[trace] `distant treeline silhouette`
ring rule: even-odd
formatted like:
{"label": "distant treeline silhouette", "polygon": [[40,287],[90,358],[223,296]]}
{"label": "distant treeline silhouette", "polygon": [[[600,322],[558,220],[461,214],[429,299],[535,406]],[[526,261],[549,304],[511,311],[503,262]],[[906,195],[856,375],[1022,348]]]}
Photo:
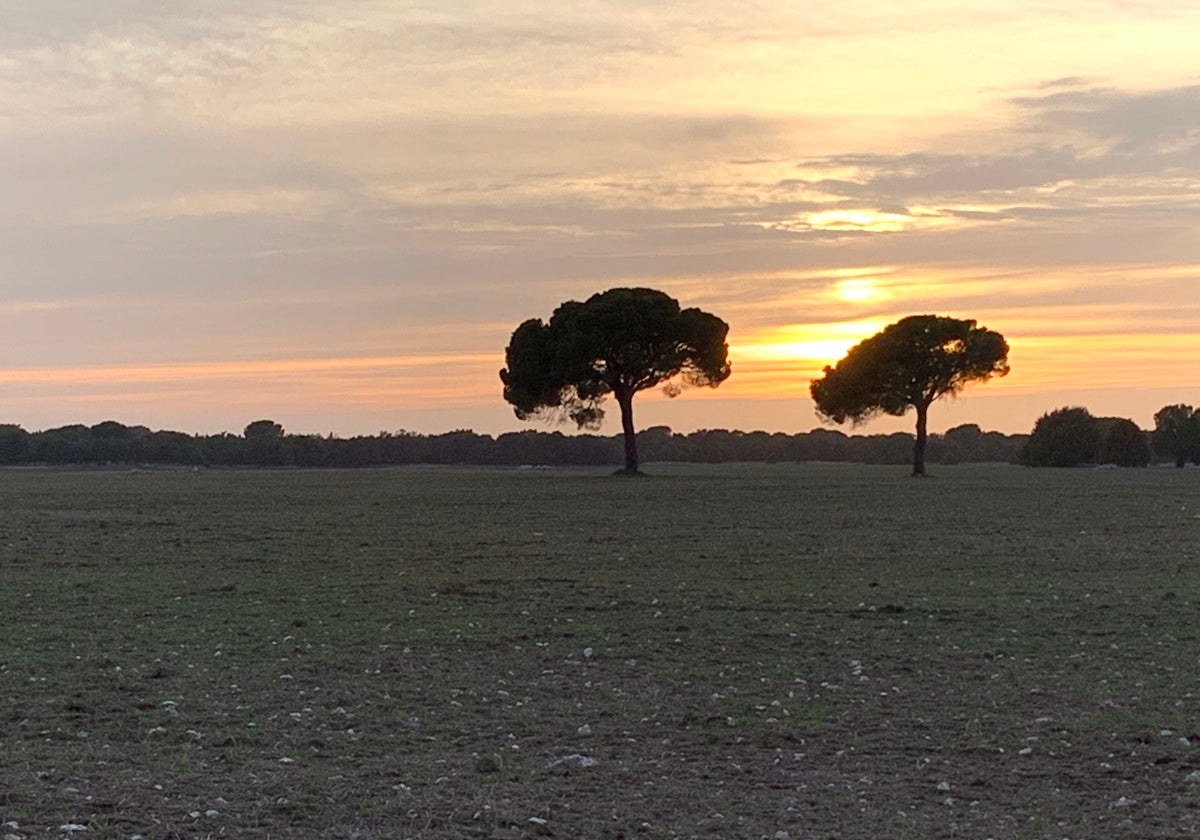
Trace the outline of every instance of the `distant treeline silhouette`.
{"label": "distant treeline silhouette", "polygon": [[[331,436],[287,434],[281,425],[267,419],[248,424],[243,434],[190,435],[109,421],[90,426],[79,424],[29,433],[18,425],[0,425],[0,465],[64,465],[109,464],[232,467],[244,466],[295,467],[365,467],[417,464],[522,466],[608,466],[622,461],[625,446],[621,435],[565,435],[560,432],[521,431],[492,436],[462,429],[433,435],[402,431],[344,438]],[[824,428],[796,434],[710,430],[681,434],[661,425],[637,433],[637,444],[645,462],[778,462],[833,461],[901,465],[912,459],[913,435],[908,433],[852,435]],[[936,463],[985,462],[1017,463],[1028,436],[987,432],[970,423],[929,438],[929,459]]]}

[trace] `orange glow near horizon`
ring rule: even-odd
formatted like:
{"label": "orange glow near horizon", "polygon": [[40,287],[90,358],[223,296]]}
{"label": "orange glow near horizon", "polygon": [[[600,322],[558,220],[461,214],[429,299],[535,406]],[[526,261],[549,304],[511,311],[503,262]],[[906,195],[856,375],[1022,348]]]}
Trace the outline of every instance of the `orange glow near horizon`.
{"label": "orange glow near horizon", "polygon": [[[486,405],[498,401],[500,387],[496,374],[503,361],[499,353],[467,352],[376,356],[253,360],[220,360],[171,363],[0,369],[0,382],[14,397],[25,391],[52,389],[56,400],[70,400],[74,391],[83,399],[107,393],[161,394],[165,400],[182,393],[258,392],[264,394],[283,391],[368,405],[425,404],[447,399],[458,405]],[[1197,359],[1197,336],[1190,332],[1146,334],[1118,330],[1117,316],[1092,311],[1082,323],[1065,325],[1077,333],[1051,330],[1044,318],[988,318],[1009,339],[1012,374],[994,382],[1009,391],[1081,387],[1166,387],[1193,376]],[[900,316],[887,314],[867,319],[830,323],[793,324],[735,335],[729,351],[734,375],[718,389],[722,396],[791,396],[807,392],[808,381],[842,358],[856,344],[873,335]]]}
{"label": "orange glow near horizon", "polygon": [[[757,328],[741,325],[763,320],[764,303],[703,305],[730,316],[732,377],[716,389],[687,389],[679,401],[666,400],[657,388],[642,395],[655,412],[672,411],[670,424],[708,426],[733,416],[747,430],[785,414],[798,430],[813,426],[808,385],[857,344],[908,313],[927,311],[972,318],[1004,334],[1010,343],[1011,375],[968,388],[966,395],[985,399],[985,416],[967,418],[988,426],[998,403],[1017,407],[1001,419],[1009,430],[1031,425],[1040,411],[1086,399],[1069,394],[1106,388],[1121,394],[1179,388],[1179,394],[1139,408],[1141,422],[1161,404],[1197,401],[1184,384],[1194,380],[1200,337],[1192,304],[1163,302],[1134,306],[1096,302],[1073,306],[1005,301],[1003,308],[965,305],[960,311],[947,306],[953,285],[944,279],[926,280],[877,269],[845,269],[798,285],[798,305],[776,303],[776,309],[851,315],[847,320],[796,322]],[[204,406],[204,423],[230,427],[257,417],[276,417],[288,425],[341,430],[339,417],[355,413],[379,419],[379,428],[408,426],[415,412],[444,412],[424,422],[428,432],[489,423],[492,431],[525,427],[503,402],[497,372],[504,362],[501,349],[491,353],[478,351],[266,359],[214,360],[151,364],[73,365],[0,369],[11,420],[55,425],[32,417],[54,417],[54,405],[71,407],[62,422],[94,422],[104,419],[179,427],[190,423],[173,419]],[[984,279],[958,284],[983,298],[991,292]],[[788,407],[774,415],[760,413],[768,403]],[[731,407],[744,401],[746,417]],[[1153,322],[1159,331],[1137,329]]]}
{"label": "orange glow near horizon", "polygon": [[[980,323],[1004,333],[1010,345],[1010,375],[990,380],[988,387],[1012,394],[1062,389],[1166,387],[1191,380],[1200,356],[1198,337],[1193,331],[1146,333],[1129,331],[1129,309],[1116,309],[1099,305],[1069,309],[1043,308],[1035,314],[1019,310],[990,314]],[[757,331],[732,344],[730,352],[737,382],[727,393],[756,397],[807,392],[809,381],[821,375],[825,365],[835,365],[855,345],[904,315],[894,313],[871,319],[820,324],[797,324]]]}
{"label": "orange glow near horizon", "polygon": [[427,407],[466,408],[484,403],[484,394],[498,401],[500,385],[496,375],[500,362],[494,354],[465,353],[459,354],[220,361],[167,364],[37,368],[0,370],[0,381],[12,399],[35,404],[72,404],[110,416],[137,411],[128,421],[142,424],[144,413],[161,413],[173,404],[216,406],[258,416],[328,407],[385,413],[398,408]]}
{"label": "orange glow near horizon", "polygon": [[303,374],[344,373],[458,364],[496,363],[496,355],[489,353],[463,353],[396,356],[208,361],[130,365],[0,369],[0,384],[36,384],[145,383],[217,379],[254,378]]}

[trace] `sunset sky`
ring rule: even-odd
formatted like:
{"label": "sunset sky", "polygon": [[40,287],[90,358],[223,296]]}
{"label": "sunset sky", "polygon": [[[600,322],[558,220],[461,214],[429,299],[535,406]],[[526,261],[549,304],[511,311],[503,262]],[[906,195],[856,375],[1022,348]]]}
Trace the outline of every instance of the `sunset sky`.
{"label": "sunset sky", "polygon": [[[855,343],[905,315],[930,313],[975,319],[1008,337],[1012,372],[931,410],[932,430],[969,422],[1005,432],[1027,432],[1041,413],[1070,404],[1147,426],[1163,404],[1200,400],[1200,3],[1160,0],[804,2],[437,0],[5,0],[0,18],[0,420],[33,430],[106,420],[195,433],[233,431],[266,417],[297,433],[371,434],[383,430],[500,432],[525,428],[502,400],[497,375],[511,331],[523,320],[614,286],[653,286],[729,322],[733,376],[718,389],[641,396],[634,406],[638,425],[802,431],[818,426],[807,384]],[[909,430],[912,417],[874,422],[857,431]]]}

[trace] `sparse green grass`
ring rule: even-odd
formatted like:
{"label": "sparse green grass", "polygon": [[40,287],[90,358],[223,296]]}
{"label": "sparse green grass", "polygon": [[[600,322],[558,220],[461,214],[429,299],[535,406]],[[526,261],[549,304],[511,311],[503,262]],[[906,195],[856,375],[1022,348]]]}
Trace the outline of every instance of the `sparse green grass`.
{"label": "sparse green grass", "polygon": [[1200,785],[1186,779],[1200,764],[1200,647],[1195,623],[1200,592],[1200,475],[1193,471],[1035,471],[995,466],[942,467],[928,480],[911,480],[898,468],[837,465],[651,466],[647,481],[621,481],[598,472],[413,469],[351,472],[0,472],[0,565],[5,595],[0,620],[0,819],[16,837],[62,836],[64,824],[88,825],[87,837],[527,837],[776,837],[1181,837],[1196,834]]}

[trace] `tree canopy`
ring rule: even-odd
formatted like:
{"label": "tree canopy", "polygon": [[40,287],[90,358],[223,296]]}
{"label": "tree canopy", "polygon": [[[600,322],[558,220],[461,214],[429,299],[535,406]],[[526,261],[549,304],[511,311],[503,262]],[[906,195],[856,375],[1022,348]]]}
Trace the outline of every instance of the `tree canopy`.
{"label": "tree canopy", "polygon": [[1156,453],[1162,456],[1173,458],[1177,467],[1182,468],[1189,457],[1200,461],[1200,411],[1187,404],[1176,404],[1162,407],[1154,416],[1155,426],[1153,434],[1153,442]]}
{"label": "tree canopy", "polygon": [[1135,422],[1127,418],[1110,417],[1099,418],[1100,440],[1096,456],[1097,463],[1114,465],[1124,467],[1147,467],[1151,460],[1151,449],[1148,436]]}
{"label": "tree canopy", "polygon": [[882,414],[902,416],[911,408],[916,410],[916,438],[913,451],[913,476],[924,475],[928,408],[937,398],[958,393],[968,384],[1008,374],[1008,345],[1001,334],[976,325],[975,321],[932,315],[907,316],[852,348],[836,366],[826,366],[822,377],[811,381],[810,390],[820,418],[839,424],[849,421],[856,425]]}
{"label": "tree canopy", "polygon": [[569,419],[582,428],[597,428],[604,415],[601,403],[611,393],[620,407],[625,445],[625,473],[639,471],[631,400],[636,393],[664,383],[667,395],[675,396],[686,386],[716,387],[730,375],[727,343],[728,325],[716,316],[695,308],[682,309],[677,301],[659,290],[643,288],[617,288],[593,295],[584,302],[566,301],[555,310],[548,322],[530,318],[517,327],[506,350],[506,367],[500,371],[504,399],[513,406],[516,416],[522,420],[538,417],[561,421]]}
{"label": "tree canopy", "polygon": [[1071,467],[1095,462],[1101,442],[1102,431],[1097,420],[1085,407],[1064,407],[1044,414],[1037,420],[1031,434],[1022,451],[1021,462],[1028,466]]}

